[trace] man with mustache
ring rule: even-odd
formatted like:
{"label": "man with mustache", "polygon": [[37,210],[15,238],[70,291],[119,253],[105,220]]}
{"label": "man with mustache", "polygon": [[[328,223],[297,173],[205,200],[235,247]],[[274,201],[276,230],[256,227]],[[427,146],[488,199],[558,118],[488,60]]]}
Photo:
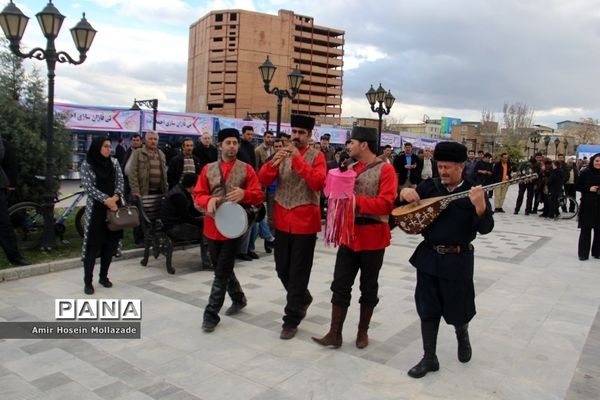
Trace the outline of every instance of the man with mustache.
{"label": "man with mustache", "polygon": [[471,182],[463,179],[464,162],[467,158],[467,150],[464,145],[454,142],[439,142],[435,148],[434,155],[440,177],[424,181],[416,188],[403,188],[400,193],[400,200],[408,202],[417,202],[422,199],[468,191],[468,197],[453,201],[422,234],[424,239],[418,246],[409,261],[417,270],[417,283],[415,291],[416,308],[420,318],[424,353],[422,360],[407,372],[412,378],[421,378],[429,372],[439,370],[439,363],[436,354],[436,344],[440,320],[442,316],[448,324],[454,325],[458,344],[458,361],[465,363],[469,361],[472,353],[468,332],[468,324],[475,314],[475,296],[473,280],[474,264],[474,250],[471,244],[478,233],[485,234],[491,232],[494,226],[493,214],[490,203],[481,186],[472,186]]}
{"label": "man with mustache", "polygon": [[304,317],[309,306],[313,299],[308,289],[308,284],[312,267],[314,251],[317,235],[321,228],[319,200],[326,176],[326,164],[323,153],[308,145],[315,122],[314,118],[303,115],[291,114],[292,142],[274,155],[272,160],[266,163],[259,172],[259,181],[265,186],[270,185],[277,178],[277,186],[275,194],[274,221],[276,230],[274,247],[277,274],[287,292],[287,301],[280,338],[285,340],[293,338],[297,332],[297,327]]}

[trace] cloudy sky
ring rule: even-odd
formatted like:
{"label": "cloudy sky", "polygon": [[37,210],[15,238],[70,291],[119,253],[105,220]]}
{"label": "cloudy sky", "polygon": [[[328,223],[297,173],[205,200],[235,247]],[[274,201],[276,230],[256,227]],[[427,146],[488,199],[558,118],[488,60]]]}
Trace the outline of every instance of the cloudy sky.
{"label": "cloudy sky", "polygon": [[[500,121],[503,103],[524,103],[535,109],[535,122],[555,127],[556,122],[567,119],[600,118],[600,82],[597,78],[600,68],[600,0],[381,0],[377,2],[354,0],[255,0],[221,0],[211,1],[189,0],[54,0],[55,5],[66,18],[56,49],[76,53],[68,30],[78,22],[83,11],[98,33],[85,63],[79,67],[62,64],[57,67],[56,101],[103,106],[129,106],[134,98],[159,98],[161,110],[184,111],[188,32],[190,25],[211,10],[234,8],[277,14],[279,8],[314,17],[316,24],[346,30],[344,79],[343,116],[373,117],[364,95],[372,82],[376,88],[379,82],[397,98],[391,116],[405,122],[419,122],[425,114],[432,118],[448,116],[479,121],[482,109],[494,111]],[[23,41],[24,46],[33,47],[45,44],[34,16],[47,4],[44,0],[20,0],[15,3],[31,19]],[[46,65],[31,62],[44,69]],[[8,1],[0,0],[3,8]]]}

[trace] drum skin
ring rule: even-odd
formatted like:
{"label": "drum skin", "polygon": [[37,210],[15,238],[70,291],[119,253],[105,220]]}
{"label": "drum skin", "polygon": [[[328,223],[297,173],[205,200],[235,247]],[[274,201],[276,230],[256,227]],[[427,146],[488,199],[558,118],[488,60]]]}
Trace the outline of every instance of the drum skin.
{"label": "drum skin", "polygon": [[248,216],[246,211],[240,204],[228,201],[222,204],[217,210],[214,217],[217,230],[224,236],[230,239],[234,239],[243,235],[248,230]]}

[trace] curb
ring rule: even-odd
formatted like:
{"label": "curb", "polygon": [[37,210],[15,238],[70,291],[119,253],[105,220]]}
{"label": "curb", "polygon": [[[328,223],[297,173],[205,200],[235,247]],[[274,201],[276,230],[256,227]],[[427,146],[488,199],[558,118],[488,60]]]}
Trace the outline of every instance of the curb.
{"label": "curb", "polygon": [[[20,279],[44,274],[82,267],[82,262],[80,258],[72,258],[70,259],[54,261],[26,266],[8,268],[6,269],[0,270],[0,282]],[[143,255],[144,250],[142,247],[137,249],[126,250],[122,252],[122,256],[117,259],[113,258],[113,261],[125,260],[144,256]]]}

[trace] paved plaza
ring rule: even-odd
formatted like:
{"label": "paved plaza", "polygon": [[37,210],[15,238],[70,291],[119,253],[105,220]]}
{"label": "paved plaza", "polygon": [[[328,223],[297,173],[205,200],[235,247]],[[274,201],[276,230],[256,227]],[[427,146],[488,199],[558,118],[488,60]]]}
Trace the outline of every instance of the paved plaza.
{"label": "paved plaza", "polygon": [[[344,346],[335,350],[320,347],[309,338],[327,333],[330,317],[330,293],[335,251],[318,241],[310,287],[315,299],[295,338],[287,342],[279,339],[284,292],[275,274],[273,256],[263,253],[258,261],[236,263],[236,273],[248,297],[249,305],[235,317],[224,316],[214,333],[208,334],[201,331],[202,314],[211,286],[212,272],[199,270],[199,248],[178,251],[174,257],[177,274],[167,275],[163,258],[151,259],[148,267],[139,266],[139,257],[114,262],[109,273],[115,287],[106,289],[97,284],[95,298],[140,298],[143,304],[142,339],[0,339],[0,399],[103,399],[160,400],[331,399],[600,399],[600,260],[579,261],[575,252],[578,234],[575,221],[549,221],[536,216],[512,215],[515,191],[512,187],[505,203],[506,214],[495,214],[496,228],[491,234],[475,239],[476,263],[475,277],[477,313],[469,328],[474,353],[471,362],[462,365],[456,357],[456,341],[453,328],[442,323],[438,341],[439,370],[419,380],[408,377],[407,372],[422,356],[419,322],[414,304],[415,271],[407,261],[421,236],[409,236],[395,229],[392,246],[388,248],[380,278],[380,302],[372,319],[369,348],[358,350],[354,344],[358,320],[357,287],[344,329]],[[81,268],[77,268],[0,283],[0,321],[54,321],[54,298],[84,298]]]}

